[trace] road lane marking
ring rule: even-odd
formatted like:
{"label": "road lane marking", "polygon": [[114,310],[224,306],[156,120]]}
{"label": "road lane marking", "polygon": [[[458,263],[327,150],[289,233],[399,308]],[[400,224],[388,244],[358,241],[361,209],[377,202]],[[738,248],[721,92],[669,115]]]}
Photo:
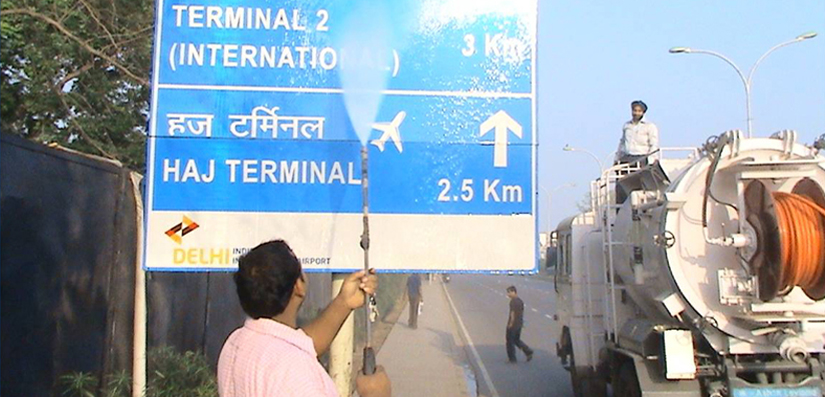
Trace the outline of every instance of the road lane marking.
{"label": "road lane marking", "polygon": [[552,316],[551,316],[547,314],[543,315],[547,318],[552,320],[553,319]]}
{"label": "road lane marking", "polygon": [[470,336],[456,308],[446,287],[442,283],[442,287],[447,297],[450,306],[456,318],[467,343],[470,348],[477,365],[481,372],[484,380],[491,394],[491,397],[500,397],[500,396],[494,386],[490,376],[474,345]]}
{"label": "road lane marking", "polygon": [[538,312],[538,310],[534,308],[531,308],[531,312],[532,311],[536,313]]}

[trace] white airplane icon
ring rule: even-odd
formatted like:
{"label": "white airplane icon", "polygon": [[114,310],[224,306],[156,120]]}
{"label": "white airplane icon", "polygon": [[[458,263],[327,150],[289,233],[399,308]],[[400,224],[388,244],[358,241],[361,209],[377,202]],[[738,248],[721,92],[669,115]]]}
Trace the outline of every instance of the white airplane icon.
{"label": "white airplane icon", "polygon": [[384,132],[380,138],[370,142],[374,145],[383,153],[387,140],[392,139],[400,154],[403,150],[399,129],[400,124],[402,123],[406,116],[406,111],[400,111],[391,122],[374,123],[371,128]]}

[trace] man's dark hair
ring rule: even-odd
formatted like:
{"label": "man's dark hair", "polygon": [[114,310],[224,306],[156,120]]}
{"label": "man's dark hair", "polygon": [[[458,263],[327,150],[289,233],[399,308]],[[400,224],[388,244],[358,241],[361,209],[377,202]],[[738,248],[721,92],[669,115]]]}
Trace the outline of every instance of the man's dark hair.
{"label": "man's dark hair", "polygon": [[512,286],[507,287],[506,291],[508,292],[512,292],[517,293],[517,291],[516,287],[511,285]]}
{"label": "man's dark hair", "polygon": [[636,100],[631,103],[631,109],[636,106],[640,106],[643,110],[644,113],[646,113],[648,109],[648,106],[642,101],[640,100]]}
{"label": "man's dark hair", "polygon": [[301,264],[287,244],[281,239],[260,244],[239,259],[239,269],[234,275],[238,296],[243,310],[253,319],[274,317],[282,313],[288,304],[296,282],[302,275]]}

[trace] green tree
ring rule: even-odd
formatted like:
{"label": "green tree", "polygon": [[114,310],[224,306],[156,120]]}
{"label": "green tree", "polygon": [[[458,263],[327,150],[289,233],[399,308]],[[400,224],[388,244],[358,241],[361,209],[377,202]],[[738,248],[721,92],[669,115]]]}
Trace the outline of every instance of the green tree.
{"label": "green tree", "polygon": [[132,169],[143,171],[145,142],[149,100],[149,72],[151,64],[153,29],[153,1],[127,0],[4,0],[0,6],[0,125],[3,131],[17,134],[41,142],[53,142],[81,151],[118,160]]}
{"label": "green tree", "polygon": [[577,209],[580,213],[584,213],[589,212],[593,210],[592,205],[591,199],[590,192],[586,192],[575,204]]}

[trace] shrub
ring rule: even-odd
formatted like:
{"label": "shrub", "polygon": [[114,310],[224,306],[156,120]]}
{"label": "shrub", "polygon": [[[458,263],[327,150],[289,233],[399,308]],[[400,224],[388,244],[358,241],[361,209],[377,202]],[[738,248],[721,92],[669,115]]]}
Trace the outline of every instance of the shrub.
{"label": "shrub", "polygon": [[[148,354],[147,373],[146,397],[218,397],[216,378],[205,355],[190,351],[179,353],[169,346],[150,350]],[[86,372],[73,372],[59,377],[59,383],[63,397],[131,397],[132,379],[128,372],[122,371],[106,377],[106,383],[101,385],[96,376]]]}
{"label": "shrub", "polygon": [[148,370],[147,397],[218,397],[217,381],[205,355],[189,351],[181,354],[169,347],[155,349],[149,353]]}

